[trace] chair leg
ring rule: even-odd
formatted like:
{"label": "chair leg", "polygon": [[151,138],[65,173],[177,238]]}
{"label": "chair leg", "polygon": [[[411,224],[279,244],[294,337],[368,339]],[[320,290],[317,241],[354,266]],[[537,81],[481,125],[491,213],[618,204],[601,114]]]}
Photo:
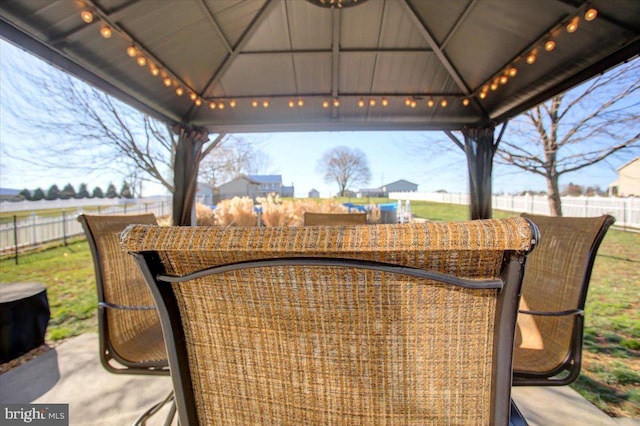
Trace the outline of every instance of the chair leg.
{"label": "chair leg", "polygon": [[165,425],[170,425],[175,415],[176,411],[174,395],[172,390],[163,400],[157,403],[143,413],[137,418],[133,424],[133,426],[145,425],[148,419],[158,412],[165,405],[170,402],[171,402],[170,410],[166,420]]}

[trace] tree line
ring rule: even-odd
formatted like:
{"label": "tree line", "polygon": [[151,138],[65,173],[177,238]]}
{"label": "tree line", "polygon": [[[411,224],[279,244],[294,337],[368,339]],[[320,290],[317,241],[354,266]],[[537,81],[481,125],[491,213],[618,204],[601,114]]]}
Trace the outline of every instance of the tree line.
{"label": "tree line", "polygon": [[119,193],[114,184],[110,183],[106,191],[103,191],[101,187],[97,186],[89,193],[87,184],[81,182],[77,192],[71,183],[64,186],[61,191],[55,183],[45,192],[42,188],[38,188],[32,191],[28,189],[24,189],[19,193],[26,201],[80,199],[93,198],[123,198],[130,199],[135,197],[129,183],[124,181]]}

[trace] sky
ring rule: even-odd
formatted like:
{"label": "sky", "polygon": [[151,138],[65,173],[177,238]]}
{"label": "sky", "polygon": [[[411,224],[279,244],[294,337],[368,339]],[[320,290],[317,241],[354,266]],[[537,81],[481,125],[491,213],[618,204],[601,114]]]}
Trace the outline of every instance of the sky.
{"label": "sky", "polygon": [[[418,190],[428,192],[443,190],[450,192],[468,192],[468,176],[464,154],[443,132],[414,132],[331,132],[252,134],[238,135],[244,139],[255,140],[258,144],[260,152],[267,156],[269,162],[261,174],[281,174],[284,185],[295,185],[295,197],[306,197],[311,189],[319,190],[321,197],[331,197],[339,191],[336,182],[325,182],[317,166],[319,160],[325,152],[337,146],[345,146],[359,149],[365,153],[371,173],[371,181],[352,189],[377,187],[402,179],[418,184]],[[54,183],[61,189],[69,182],[77,189],[80,183],[87,183],[90,189],[99,186],[105,190],[109,183],[114,183],[119,190],[124,177],[108,171],[90,174],[65,168],[63,158],[59,167],[52,169],[37,168],[14,157],[30,157],[38,140],[25,141],[24,135],[18,136],[10,132],[6,124],[11,118],[3,104],[6,100],[4,95],[0,100],[0,187],[20,190],[26,188],[32,190],[40,187],[45,191]],[[515,193],[523,191],[546,191],[546,184],[543,178],[533,174],[521,172],[514,168],[495,164],[493,175],[493,193]],[[627,161],[613,158],[600,164],[562,177],[560,183],[565,185],[571,182],[586,186],[598,186],[603,189],[617,178],[616,169]],[[0,60],[16,56],[36,67],[49,67],[41,61],[5,42],[0,40]],[[144,183],[143,195],[166,195],[166,190],[159,184]],[[0,74],[0,86],[5,85],[10,73],[5,70]],[[28,128],[29,123],[17,123]]]}

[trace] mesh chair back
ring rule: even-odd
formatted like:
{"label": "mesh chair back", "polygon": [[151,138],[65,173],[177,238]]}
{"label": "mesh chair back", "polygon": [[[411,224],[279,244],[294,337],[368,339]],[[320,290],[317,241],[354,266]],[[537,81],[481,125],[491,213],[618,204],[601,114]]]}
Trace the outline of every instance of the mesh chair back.
{"label": "mesh chair back", "polygon": [[243,424],[507,424],[509,419],[512,352],[518,289],[521,281],[522,255],[531,248],[533,232],[529,222],[521,218],[442,224],[411,224],[374,226],[253,228],[241,227],[172,227],[132,226],[123,232],[123,247],[137,257],[156,298],[167,342],[180,422],[184,425]]}
{"label": "mesh chair back", "polygon": [[304,226],[333,225],[351,225],[366,224],[366,213],[327,213],[305,212],[303,216],[303,222]]}
{"label": "mesh chair back", "polygon": [[[589,281],[597,250],[609,227],[615,220],[610,216],[582,218],[570,217],[553,217],[522,214],[538,226],[541,236],[540,244],[528,259],[522,289],[522,299],[518,321],[524,325],[517,339],[514,357],[514,384],[528,385],[541,384],[567,385],[578,376],[583,330],[583,315]],[[569,376],[555,383],[547,380],[566,369],[573,370]],[[522,311],[534,312],[533,316]]]}
{"label": "mesh chair back", "polygon": [[[101,361],[105,367],[112,372],[137,374],[149,372],[150,373],[168,374],[166,370],[168,362],[158,315],[152,296],[136,263],[120,246],[120,234],[126,226],[134,223],[158,225],[153,213],[142,215],[81,215],[77,218],[82,224],[88,239],[94,261],[99,307],[99,325]],[[114,359],[117,364],[112,363]]]}

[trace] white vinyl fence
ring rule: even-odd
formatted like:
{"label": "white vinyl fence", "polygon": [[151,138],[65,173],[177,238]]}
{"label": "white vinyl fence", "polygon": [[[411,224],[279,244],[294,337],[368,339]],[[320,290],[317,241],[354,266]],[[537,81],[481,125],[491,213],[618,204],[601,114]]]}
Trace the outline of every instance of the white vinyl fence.
{"label": "white vinyl fence", "polygon": [[[63,200],[36,202],[23,201],[15,203],[11,202],[2,202],[2,212],[14,212],[0,219],[0,255],[14,255],[17,261],[18,253],[40,245],[56,241],[62,241],[66,246],[67,238],[83,235],[83,229],[77,219],[78,215],[85,212],[91,214],[130,214],[153,213],[159,218],[171,214],[171,198],[165,197],[159,199],[101,200]],[[45,210],[61,210],[53,215]],[[84,201],[94,201],[88,204]],[[35,212],[42,209],[42,213]]]}
{"label": "white vinyl fence", "polygon": [[[615,227],[640,229],[640,198],[594,197],[579,196],[581,197],[561,197],[563,216],[584,217],[591,217],[609,214],[616,218]],[[522,196],[510,195],[493,195],[492,200],[492,209],[523,213],[550,215],[548,198],[543,195],[526,195]],[[417,200],[453,204],[469,205],[469,195],[460,193],[418,192],[396,192],[388,194],[390,199],[415,201]]]}

